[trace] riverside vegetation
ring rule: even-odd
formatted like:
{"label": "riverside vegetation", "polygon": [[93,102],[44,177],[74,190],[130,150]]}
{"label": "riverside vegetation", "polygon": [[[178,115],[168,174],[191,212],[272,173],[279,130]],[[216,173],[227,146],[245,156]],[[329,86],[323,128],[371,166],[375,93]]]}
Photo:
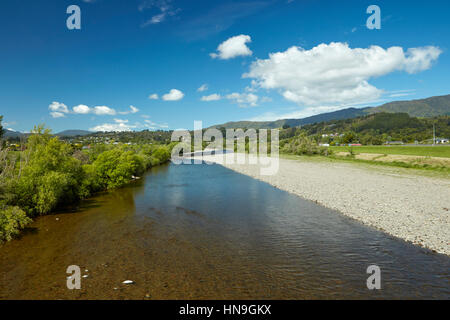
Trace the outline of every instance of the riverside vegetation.
{"label": "riverside vegetation", "polygon": [[[10,152],[4,145],[0,145],[0,241],[7,241],[12,239],[36,217],[42,215],[46,215],[63,206],[73,204],[98,192],[121,187],[130,182],[133,176],[140,175],[153,166],[157,166],[170,160],[171,145],[111,145],[99,144],[88,150],[80,150],[52,135],[50,130],[38,125],[34,129],[24,145],[24,150],[19,152]],[[3,131],[0,117],[0,138]]]}

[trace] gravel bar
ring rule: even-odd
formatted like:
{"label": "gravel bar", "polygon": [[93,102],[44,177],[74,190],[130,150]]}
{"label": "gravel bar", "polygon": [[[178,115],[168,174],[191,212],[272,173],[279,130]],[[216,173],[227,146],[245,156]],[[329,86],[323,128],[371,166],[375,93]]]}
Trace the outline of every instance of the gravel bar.
{"label": "gravel bar", "polygon": [[[239,173],[244,174],[268,183],[280,189],[294,194],[340,212],[345,215],[394,236],[443,254],[450,255],[450,180],[446,178],[424,176],[407,169],[357,164],[344,162],[332,162],[303,159],[293,160],[280,158],[279,170],[275,175],[267,176],[261,175],[259,166],[250,164],[221,164]],[[217,162],[212,156],[204,156],[204,160]]]}

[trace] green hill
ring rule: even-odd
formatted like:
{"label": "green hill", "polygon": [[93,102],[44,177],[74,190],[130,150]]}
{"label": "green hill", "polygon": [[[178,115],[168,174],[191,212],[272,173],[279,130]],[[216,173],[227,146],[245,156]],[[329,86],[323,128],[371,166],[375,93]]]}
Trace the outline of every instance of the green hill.
{"label": "green hill", "polygon": [[[358,142],[365,144],[376,144],[387,141],[401,141],[405,142],[424,141],[431,139],[433,136],[433,124],[435,127],[437,137],[446,138],[450,137],[450,116],[442,116],[431,118],[425,118],[411,117],[406,113],[389,113],[381,112],[352,119],[338,120],[313,124],[305,125],[301,129],[297,128],[293,135],[296,135],[302,132],[309,136],[315,136],[324,142],[329,142],[334,141],[339,143]],[[345,140],[350,137],[350,141]],[[280,137],[283,136],[280,132]],[[289,129],[285,131],[289,132]]]}
{"label": "green hill", "polygon": [[57,136],[64,137],[68,137],[83,136],[88,135],[94,133],[89,131],[83,130],[66,130],[61,132],[60,132],[56,134]]}
{"label": "green hill", "polygon": [[404,101],[400,101],[388,103],[378,107],[370,109],[370,113],[380,112],[399,113],[407,113],[411,116],[418,117],[434,117],[444,115],[450,115],[450,94],[445,96],[438,96],[425,99],[418,100]]}
{"label": "green hill", "polygon": [[222,128],[229,129],[236,128],[271,129],[280,128],[284,126],[295,127],[316,123],[333,120],[337,120],[344,119],[353,118],[369,114],[368,113],[368,108],[359,109],[355,108],[349,108],[333,112],[321,114],[301,119],[286,119],[274,121],[264,121],[260,122],[256,121],[247,121],[229,122],[224,124],[218,125],[213,126],[213,128]]}
{"label": "green hill", "polygon": [[269,129],[280,128],[284,126],[294,127],[334,120],[350,119],[370,114],[381,113],[405,113],[412,117],[429,117],[446,116],[450,115],[450,94],[443,96],[438,96],[425,99],[406,101],[391,102],[377,107],[355,108],[350,108],[328,113],[321,114],[301,119],[286,119],[274,121],[257,122],[253,121],[249,121],[229,122],[224,124],[212,126],[216,128],[240,128]]}

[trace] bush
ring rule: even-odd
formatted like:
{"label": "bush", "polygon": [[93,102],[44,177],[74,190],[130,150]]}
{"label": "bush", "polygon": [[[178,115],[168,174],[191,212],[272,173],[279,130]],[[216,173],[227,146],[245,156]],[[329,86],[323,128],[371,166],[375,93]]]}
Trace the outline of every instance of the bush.
{"label": "bush", "polygon": [[110,189],[120,187],[128,183],[133,175],[141,174],[145,169],[144,163],[142,162],[142,158],[137,155],[132,151],[125,151],[119,148],[101,153],[94,162],[93,165],[98,183],[99,186],[104,189]]}
{"label": "bush", "polygon": [[158,159],[159,161],[158,165],[159,164],[167,162],[171,157],[171,154],[167,147],[160,147],[156,149],[156,150],[152,155],[152,157]]}
{"label": "bush", "polygon": [[170,147],[148,145],[144,146],[121,146],[99,145],[88,151],[75,150],[68,144],[51,135],[49,130],[40,126],[35,128],[26,145],[26,150],[19,153],[19,157],[9,157],[8,150],[0,150],[0,240],[9,240],[31,221],[30,217],[47,214],[64,205],[71,204],[88,197],[94,193],[99,191],[121,187],[130,182],[133,176],[140,175],[147,169],[170,160]]}
{"label": "bush", "polygon": [[5,206],[2,208],[0,208],[0,241],[9,241],[15,236],[19,234],[20,230],[24,228],[28,224],[33,220],[27,217],[26,213],[18,207],[14,206]]}
{"label": "bush", "polygon": [[47,131],[42,134],[38,127],[39,132],[30,137],[27,146],[29,155],[28,160],[21,173],[15,178],[10,180],[8,186],[8,192],[13,195],[9,201],[9,205],[17,205],[26,212],[30,216],[41,215],[49,213],[62,203],[67,204],[73,203],[79,199],[79,189],[82,183],[84,175],[80,161],[72,157],[73,150],[69,145],[62,142],[57,138],[52,138]]}
{"label": "bush", "polygon": [[319,146],[316,141],[311,138],[307,136],[304,133],[291,139],[289,142],[285,143],[281,150],[283,152],[298,155],[328,155],[329,151],[327,148]]}

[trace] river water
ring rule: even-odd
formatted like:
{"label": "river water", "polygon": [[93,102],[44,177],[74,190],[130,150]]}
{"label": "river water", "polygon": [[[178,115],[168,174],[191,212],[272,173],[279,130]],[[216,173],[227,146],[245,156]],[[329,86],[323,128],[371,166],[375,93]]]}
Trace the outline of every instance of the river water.
{"label": "river water", "polygon": [[[0,246],[0,299],[314,299],[446,298],[450,298],[450,258],[410,244],[363,225],[336,212],[220,166],[204,165],[168,165],[154,168],[142,179],[125,188],[96,196],[73,209],[37,219],[20,238]],[[66,284],[66,268],[70,265],[80,265],[83,274],[81,290],[68,290]],[[366,284],[369,275],[365,272],[370,264],[381,267],[381,290],[368,290]],[[121,284],[125,280],[135,281],[132,285]]]}

